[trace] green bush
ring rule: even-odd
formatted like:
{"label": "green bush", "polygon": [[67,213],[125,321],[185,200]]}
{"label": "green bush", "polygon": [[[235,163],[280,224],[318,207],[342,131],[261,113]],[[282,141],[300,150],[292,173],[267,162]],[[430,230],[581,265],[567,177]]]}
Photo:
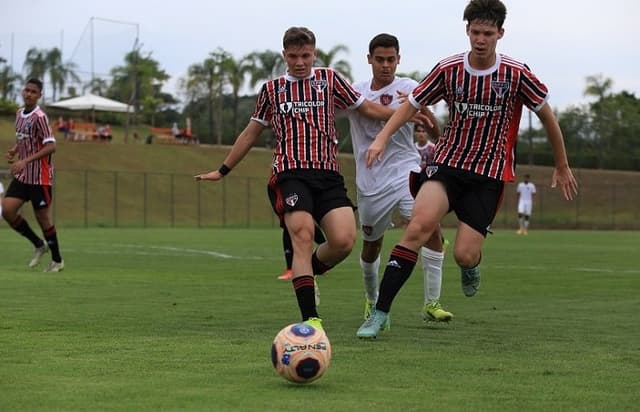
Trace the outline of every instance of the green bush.
{"label": "green bush", "polygon": [[0,100],[0,115],[15,115],[15,114],[19,107],[15,102],[7,100],[1,99]]}

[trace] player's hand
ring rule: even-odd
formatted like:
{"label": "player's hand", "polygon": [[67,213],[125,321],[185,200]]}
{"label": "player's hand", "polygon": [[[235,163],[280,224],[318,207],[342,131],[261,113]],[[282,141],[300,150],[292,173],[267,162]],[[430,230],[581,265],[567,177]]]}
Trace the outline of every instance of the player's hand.
{"label": "player's hand", "polygon": [[221,179],[223,177],[218,170],[217,170],[206,173],[197,175],[194,176],[194,177],[196,181],[205,180],[217,181]]}
{"label": "player's hand", "polygon": [[17,150],[13,149],[9,149],[6,154],[6,157],[9,164],[12,164],[14,161],[15,156],[17,152]]}
{"label": "player's hand", "polygon": [[367,168],[371,168],[375,161],[380,161],[385,150],[385,146],[376,138],[368,148],[366,156],[366,160]]}
{"label": "player's hand", "polygon": [[427,129],[429,129],[433,128],[433,124],[428,116],[423,113],[422,111],[418,111],[412,118],[411,121],[422,125]]}
{"label": "player's hand", "polygon": [[12,175],[16,176],[20,174],[24,169],[26,167],[26,163],[22,160],[18,160],[14,162],[13,159],[10,162],[10,171]]}
{"label": "player's hand", "polygon": [[398,101],[400,105],[401,104],[404,103],[407,99],[408,98],[408,94],[398,90],[397,93],[398,97]]}
{"label": "player's hand", "polygon": [[555,168],[553,173],[551,187],[554,188],[560,185],[565,199],[569,200],[573,200],[574,196],[576,196],[578,192],[578,185],[576,180],[572,173],[571,169],[567,166],[559,168]]}

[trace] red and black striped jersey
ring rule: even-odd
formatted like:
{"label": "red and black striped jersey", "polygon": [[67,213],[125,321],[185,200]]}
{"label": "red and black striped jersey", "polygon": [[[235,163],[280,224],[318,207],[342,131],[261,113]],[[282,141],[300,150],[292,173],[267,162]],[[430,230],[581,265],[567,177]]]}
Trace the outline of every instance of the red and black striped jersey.
{"label": "red and black striped jersey", "polygon": [[273,174],[293,169],[317,169],[339,171],[337,160],[338,138],[335,123],[335,109],[356,109],[364,99],[341,75],[330,68],[313,68],[310,77],[301,79],[286,75],[270,80],[263,85],[257,99],[256,106],[252,119],[272,128],[276,142],[274,151]]}
{"label": "red and black striped jersey", "polygon": [[454,55],[439,62],[414,90],[408,100],[416,107],[432,105],[443,99],[449,106],[449,118],[442,135],[437,143],[434,162],[469,171],[482,175],[506,181],[513,181],[515,173],[515,147],[523,104],[534,111],[541,109],[548,99],[548,90],[529,69],[526,65],[505,55],[497,54],[495,65],[486,70],[476,70],[469,65],[468,52]]}
{"label": "red and black striped jersey", "polygon": [[[46,143],[55,142],[55,138],[49,124],[48,117],[38,105],[32,111],[26,114],[24,112],[24,107],[18,110],[15,123],[17,147],[19,159],[24,159],[40,151]],[[32,162],[29,162],[19,175],[15,176],[17,180],[25,184],[44,185],[48,186],[52,185],[54,168],[51,154]]]}

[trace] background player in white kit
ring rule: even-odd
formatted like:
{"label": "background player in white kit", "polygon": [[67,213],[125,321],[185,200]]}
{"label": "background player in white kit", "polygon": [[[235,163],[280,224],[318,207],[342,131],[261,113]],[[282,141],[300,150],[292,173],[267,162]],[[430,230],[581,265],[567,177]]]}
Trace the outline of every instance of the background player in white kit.
{"label": "background player in white kit", "polygon": [[[364,318],[368,317],[374,309],[378,294],[378,274],[380,263],[380,254],[385,230],[390,227],[393,211],[397,208],[402,218],[408,221],[411,215],[414,202],[409,185],[409,173],[420,171],[420,156],[414,144],[414,123],[404,124],[390,141],[385,158],[368,169],[366,163],[366,154],[370,144],[383,126],[384,122],[369,119],[354,112],[349,112],[350,128],[356,167],[357,202],[363,240],[363,247],[360,258],[366,297]],[[379,34],[370,41],[368,61],[372,68],[373,79],[352,84],[366,99],[395,109],[418,84],[414,79],[395,77],[396,69],[400,59],[398,38],[389,34]],[[425,284],[425,305],[422,312],[425,320],[449,321],[454,315],[442,309],[439,301],[442,278],[442,266],[444,257],[442,235],[438,229],[422,249],[421,253]],[[432,125],[426,125],[431,135],[440,136],[437,121],[431,112],[426,109],[424,113],[429,119]],[[388,322],[383,328],[388,328]]]}
{"label": "background player in white kit", "polygon": [[530,175],[525,173],[523,182],[518,183],[517,188],[517,192],[519,197],[517,210],[518,214],[519,227],[518,234],[527,235],[533,206],[533,199],[536,193],[536,188],[534,183],[530,182]]}

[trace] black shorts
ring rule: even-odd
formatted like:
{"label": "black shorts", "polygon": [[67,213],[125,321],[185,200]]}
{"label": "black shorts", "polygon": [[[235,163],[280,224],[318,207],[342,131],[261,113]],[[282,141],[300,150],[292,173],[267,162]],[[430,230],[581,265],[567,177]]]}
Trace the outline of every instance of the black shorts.
{"label": "black shorts", "polygon": [[301,210],[309,212],[316,222],[320,222],[323,217],[331,210],[342,207],[355,207],[347,195],[343,177],[338,172],[313,169],[296,169],[282,172],[272,176],[268,185],[268,194],[274,211],[280,218],[280,223],[283,228],[284,213]]}
{"label": "black shorts", "polygon": [[442,182],[446,190],[449,203],[449,212],[454,211],[459,221],[468,225],[486,237],[490,230],[490,226],[493,221],[502,201],[504,190],[504,182],[468,171],[441,165],[429,165],[424,171],[421,177],[422,182],[431,180]]}
{"label": "black shorts", "polygon": [[25,201],[31,201],[34,210],[45,209],[51,205],[52,199],[52,186],[48,185],[35,185],[23,183],[14,178],[11,182],[6,192],[5,197],[19,198]]}

